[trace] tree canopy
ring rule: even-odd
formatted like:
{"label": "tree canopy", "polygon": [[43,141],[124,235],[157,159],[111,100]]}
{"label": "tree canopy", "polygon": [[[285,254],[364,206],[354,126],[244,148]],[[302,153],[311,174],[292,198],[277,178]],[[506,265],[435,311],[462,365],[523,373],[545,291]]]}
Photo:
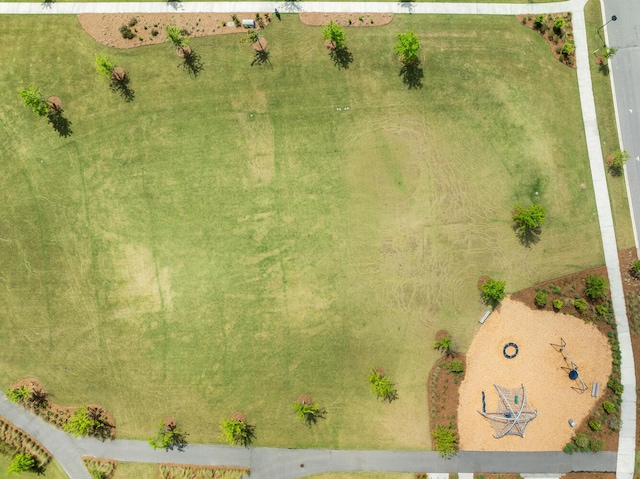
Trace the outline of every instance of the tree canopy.
{"label": "tree canopy", "polygon": [[322,30],[323,38],[327,40],[333,44],[336,49],[343,49],[345,44],[346,36],[344,28],[338,24],[331,20],[328,24],[324,26]]}
{"label": "tree canopy", "polygon": [[97,55],[95,58],[95,64],[96,70],[99,75],[104,76],[110,79],[115,67],[115,61],[109,57],[105,55],[106,56]]}
{"label": "tree canopy", "polygon": [[35,113],[39,116],[45,116],[48,111],[48,102],[44,98],[40,89],[34,84],[30,84],[27,88],[19,91],[20,96],[22,99],[25,106],[29,108]]}
{"label": "tree canopy", "polygon": [[406,66],[412,65],[418,61],[418,51],[420,47],[417,35],[412,31],[408,31],[397,35],[398,41],[394,48],[402,63]]}

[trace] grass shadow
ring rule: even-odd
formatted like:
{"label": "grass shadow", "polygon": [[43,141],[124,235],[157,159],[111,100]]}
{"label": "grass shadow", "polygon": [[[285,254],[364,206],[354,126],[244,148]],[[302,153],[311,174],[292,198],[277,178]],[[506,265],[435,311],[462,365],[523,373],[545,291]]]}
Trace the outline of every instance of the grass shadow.
{"label": "grass shadow", "polygon": [[329,54],[335,66],[339,68],[348,69],[350,64],[353,62],[353,54],[349,51],[347,47],[338,48],[331,50]]}
{"label": "grass shadow", "polygon": [[416,59],[416,61],[408,65],[403,66],[400,71],[400,75],[402,78],[403,84],[407,85],[409,89],[420,89],[424,86],[422,80],[424,76],[423,70],[420,66],[420,61]]}
{"label": "grass shadow", "polygon": [[127,75],[123,80],[117,81],[112,80],[109,86],[110,90],[114,93],[119,94],[126,102],[130,102],[134,100],[135,96],[135,91],[128,86],[130,81]]}
{"label": "grass shadow", "polygon": [[526,247],[529,248],[539,242],[542,231],[540,227],[530,228],[524,228],[514,224],[512,227],[521,244]]}
{"label": "grass shadow", "polygon": [[256,50],[254,58],[252,62],[251,61],[251,66],[267,64],[271,65],[270,59],[269,58],[270,54],[269,51],[265,50]]}
{"label": "grass shadow", "polygon": [[204,68],[204,65],[202,61],[200,56],[196,52],[192,50],[190,54],[184,58],[181,65],[184,70],[191,76],[196,77],[201,73]]}
{"label": "grass shadow", "polygon": [[69,137],[73,132],[71,129],[72,122],[63,116],[63,109],[58,109],[60,110],[52,111],[47,115],[48,121],[52,126],[55,131],[62,137]]}

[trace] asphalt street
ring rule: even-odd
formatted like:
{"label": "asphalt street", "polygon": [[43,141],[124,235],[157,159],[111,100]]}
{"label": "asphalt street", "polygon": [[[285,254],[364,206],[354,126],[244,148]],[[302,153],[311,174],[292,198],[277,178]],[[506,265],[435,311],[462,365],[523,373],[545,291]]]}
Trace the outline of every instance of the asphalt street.
{"label": "asphalt street", "polygon": [[[627,163],[626,168],[627,179],[633,212],[634,228],[637,248],[639,235],[640,219],[640,2],[636,0],[604,0],[605,16],[603,23],[609,21],[605,28],[603,37],[609,46],[617,48],[617,53],[610,62],[613,77],[615,101],[617,106],[619,130],[623,147],[630,155],[630,159]],[[615,14],[616,20],[610,21]]]}

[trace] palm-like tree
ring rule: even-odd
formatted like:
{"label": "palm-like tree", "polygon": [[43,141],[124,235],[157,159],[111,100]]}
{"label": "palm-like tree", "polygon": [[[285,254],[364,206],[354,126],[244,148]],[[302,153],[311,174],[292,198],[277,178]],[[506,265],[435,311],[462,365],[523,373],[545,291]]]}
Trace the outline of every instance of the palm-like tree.
{"label": "palm-like tree", "polygon": [[313,404],[310,397],[302,395],[296,403],[292,404],[292,408],[295,412],[297,417],[303,421],[308,425],[315,424],[317,420],[323,418],[326,411],[317,404]]}
{"label": "palm-like tree", "polygon": [[434,349],[436,349],[446,356],[454,356],[456,353],[457,347],[450,335],[447,335],[441,339],[434,342]]}
{"label": "palm-like tree", "polygon": [[235,445],[249,446],[255,437],[255,427],[246,423],[243,415],[235,414],[232,418],[226,418],[221,421],[219,428],[222,433],[220,437],[234,447]]}
{"label": "palm-like tree", "polygon": [[171,44],[176,50],[179,56],[187,57],[191,53],[191,49],[188,45],[188,39],[183,36],[181,29],[174,25],[166,25],[165,29],[167,37],[166,42]]}

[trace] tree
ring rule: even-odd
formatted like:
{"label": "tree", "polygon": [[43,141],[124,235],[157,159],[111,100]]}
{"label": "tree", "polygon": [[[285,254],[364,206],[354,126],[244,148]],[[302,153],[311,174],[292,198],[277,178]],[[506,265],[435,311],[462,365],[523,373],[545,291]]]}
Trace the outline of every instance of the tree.
{"label": "tree", "polygon": [[221,421],[219,428],[222,434],[221,434],[220,438],[224,440],[233,446],[237,445],[248,446],[251,444],[255,436],[254,431],[254,427],[239,419],[227,418]]}
{"label": "tree", "polygon": [[607,162],[609,166],[610,173],[614,176],[619,176],[622,174],[624,166],[630,156],[626,150],[617,149],[616,151],[607,157]]}
{"label": "tree", "polygon": [[95,67],[98,74],[105,77],[110,79],[115,68],[115,61],[109,57],[105,56],[97,55],[95,58]]}
{"label": "tree", "polygon": [[326,411],[317,404],[310,404],[303,402],[297,402],[292,405],[292,408],[295,412],[297,417],[303,421],[308,425],[315,424],[317,420],[324,417]]}
{"label": "tree", "polygon": [[406,33],[397,35],[398,41],[394,48],[402,64],[406,66],[414,65],[418,60],[419,40],[413,31],[407,31]]}
{"label": "tree", "polygon": [[543,206],[536,204],[532,204],[528,209],[521,206],[516,205],[512,214],[512,218],[516,225],[518,232],[534,231],[538,229],[545,219],[546,214],[546,210]]}
{"label": "tree", "polygon": [[19,474],[29,470],[34,469],[36,464],[34,458],[30,455],[22,452],[15,455],[10,466],[9,465],[8,472],[11,473]]}
{"label": "tree", "polygon": [[183,36],[181,29],[174,25],[166,25],[165,29],[167,37],[166,42],[171,44],[178,51],[184,53],[186,52],[186,48],[188,43],[188,39]]}
{"label": "tree", "polygon": [[497,280],[490,278],[481,286],[481,296],[484,302],[490,306],[494,307],[504,298],[505,294],[504,289],[505,291],[506,282],[503,280]]}
{"label": "tree", "polygon": [[175,424],[167,424],[163,421],[160,421],[156,433],[153,437],[148,438],[149,443],[154,449],[159,449],[172,450],[175,446],[178,450],[182,450],[187,444],[186,437],[186,433],[179,430]]}
{"label": "tree", "polygon": [[331,20],[322,30],[323,38],[328,41],[329,48],[334,49],[340,50],[344,48],[345,44],[346,36],[344,28]]}
{"label": "tree", "polygon": [[439,351],[444,355],[448,357],[455,356],[457,348],[456,344],[448,333],[446,336],[439,340],[434,341],[433,347]]}
{"label": "tree", "polygon": [[397,390],[394,385],[384,374],[379,368],[372,367],[368,379],[371,385],[372,392],[379,398],[390,403],[398,398]]}
{"label": "tree", "polygon": [[102,421],[101,416],[101,410],[84,406],[78,408],[73,414],[71,418],[64,426],[64,430],[69,433],[72,433],[76,437],[93,434],[98,432],[107,428],[107,424]]}
{"label": "tree", "polygon": [[584,294],[589,298],[594,299],[598,299],[605,296],[608,286],[606,278],[603,277],[596,274],[588,275],[585,281],[585,286]]}
{"label": "tree", "polygon": [[19,91],[20,97],[22,98],[24,105],[30,109],[39,116],[45,116],[48,112],[48,103],[42,94],[41,90],[34,84],[30,84],[27,88]]}
{"label": "tree", "polygon": [[607,47],[605,46],[603,50],[603,57],[607,59],[608,60],[612,58],[617,52],[617,48],[611,47]]}

